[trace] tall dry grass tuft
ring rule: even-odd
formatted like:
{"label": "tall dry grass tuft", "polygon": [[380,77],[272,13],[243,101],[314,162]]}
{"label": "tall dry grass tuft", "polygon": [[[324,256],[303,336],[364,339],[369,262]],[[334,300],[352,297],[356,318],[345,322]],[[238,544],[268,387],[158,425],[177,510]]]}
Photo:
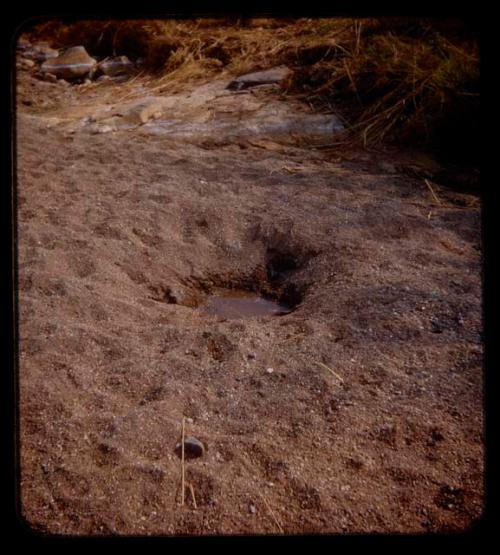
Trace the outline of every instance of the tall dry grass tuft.
{"label": "tall dry grass tuft", "polygon": [[[391,20],[358,20],[349,22],[350,30],[341,37],[332,29],[311,51],[311,46],[303,45],[298,54],[294,73],[287,86],[289,92],[299,93],[318,109],[339,108],[350,123],[347,137],[352,140],[360,140],[366,146],[389,140],[405,141],[414,145],[432,145],[444,151],[453,150],[457,155],[469,154],[473,156],[479,130],[479,110],[480,92],[479,51],[477,41],[455,24],[453,35],[445,36],[443,26],[426,20],[395,21],[391,28]],[[317,58],[305,64],[305,58],[315,54]]]}

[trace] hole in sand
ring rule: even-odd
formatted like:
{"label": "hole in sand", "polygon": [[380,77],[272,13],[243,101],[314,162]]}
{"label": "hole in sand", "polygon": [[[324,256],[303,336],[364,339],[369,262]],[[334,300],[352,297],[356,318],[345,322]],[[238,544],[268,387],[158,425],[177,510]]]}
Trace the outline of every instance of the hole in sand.
{"label": "hole in sand", "polygon": [[201,313],[208,316],[215,316],[227,319],[239,319],[286,315],[294,311],[303,301],[308,284],[302,281],[295,281],[295,275],[316,252],[295,252],[291,249],[271,247],[266,249],[262,264],[257,265],[253,271],[242,273],[213,274],[205,278],[191,277],[183,279],[179,287],[162,286],[150,287],[155,295],[153,299],[171,304],[177,304],[197,309]]}
{"label": "hole in sand", "polygon": [[281,252],[275,249],[268,249],[266,267],[267,273],[267,277],[270,283],[280,283],[290,276],[292,272],[301,266],[295,256],[291,253]]}

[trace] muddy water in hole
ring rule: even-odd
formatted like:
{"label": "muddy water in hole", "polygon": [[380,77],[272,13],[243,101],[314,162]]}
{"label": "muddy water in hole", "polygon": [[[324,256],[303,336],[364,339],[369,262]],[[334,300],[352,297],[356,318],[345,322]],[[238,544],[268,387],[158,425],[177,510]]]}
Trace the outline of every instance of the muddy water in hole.
{"label": "muddy water in hole", "polygon": [[263,298],[257,294],[246,291],[226,291],[208,298],[206,302],[199,307],[201,312],[210,315],[229,319],[258,317],[287,314],[290,310],[290,308],[282,304]]}

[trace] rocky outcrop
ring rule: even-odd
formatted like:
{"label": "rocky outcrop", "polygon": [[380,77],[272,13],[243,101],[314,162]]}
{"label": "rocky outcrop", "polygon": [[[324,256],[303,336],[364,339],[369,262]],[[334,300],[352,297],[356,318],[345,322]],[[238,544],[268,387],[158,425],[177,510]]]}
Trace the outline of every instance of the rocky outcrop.
{"label": "rocky outcrop", "polygon": [[89,55],[83,46],[77,46],[68,49],[58,56],[47,60],[42,64],[41,69],[42,73],[48,73],[54,75],[59,78],[70,79],[81,78],[93,73],[97,64],[96,60]]}
{"label": "rocky outcrop", "polygon": [[240,90],[262,85],[277,84],[281,83],[284,80],[291,74],[291,70],[285,66],[280,66],[268,70],[250,73],[240,76],[229,83],[230,84],[226,87],[231,90]]}

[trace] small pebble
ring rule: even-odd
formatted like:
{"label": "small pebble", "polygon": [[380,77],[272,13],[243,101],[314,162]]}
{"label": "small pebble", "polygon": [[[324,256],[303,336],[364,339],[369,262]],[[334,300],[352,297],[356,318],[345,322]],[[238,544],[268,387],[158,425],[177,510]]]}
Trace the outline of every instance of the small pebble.
{"label": "small pebble", "polygon": [[[203,443],[194,437],[186,437],[184,441],[184,451],[186,458],[196,458],[200,457],[204,454],[205,450]],[[180,457],[182,456],[182,452],[181,443],[179,442],[176,446],[175,450],[176,454]]]}
{"label": "small pebble", "polygon": [[256,509],[255,505],[251,504],[250,504],[249,508],[249,512],[252,514],[255,514],[256,513]]}
{"label": "small pebble", "polygon": [[270,374],[274,372],[274,369],[272,368],[268,368],[267,367],[266,372]]}
{"label": "small pebble", "polygon": [[92,130],[93,134],[101,134],[108,133],[113,131],[113,129],[111,126],[107,125],[97,126],[93,131]]}
{"label": "small pebble", "polygon": [[436,320],[432,320],[431,323],[431,331],[434,333],[441,333],[444,331],[444,327],[440,322]]}

